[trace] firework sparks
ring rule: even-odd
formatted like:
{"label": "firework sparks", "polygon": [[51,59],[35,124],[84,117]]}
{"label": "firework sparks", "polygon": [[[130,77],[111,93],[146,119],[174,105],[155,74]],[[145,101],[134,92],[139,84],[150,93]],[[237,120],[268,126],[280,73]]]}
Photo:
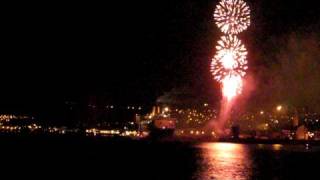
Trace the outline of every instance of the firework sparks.
{"label": "firework sparks", "polygon": [[243,82],[243,78],[246,74],[246,70],[248,69],[247,62],[247,50],[240,40],[238,39],[236,35],[241,32],[247,29],[250,24],[250,10],[246,3],[242,0],[222,0],[217,6],[214,13],[214,17],[216,24],[224,34],[218,42],[218,44],[216,47],[216,54],[213,58],[211,64],[211,72],[215,80],[221,83],[222,87],[222,93],[224,98],[222,99],[220,115],[219,116],[219,120],[214,127],[217,132],[222,132],[221,130],[226,122],[230,117],[230,111],[235,101],[233,99],[238,95],[242,93]]}
{"label": "firework sparks", "polygon": [[211,67],[211,72],[215,80],[219,81],[222,85],[222,90],[223,96],[227,98],[229,101],[237,95],[241,94],[242,90],[243,82],[242,78],[246,75],[246,70],[248,69],[247,62],[247,50],[240,40],[235,35],[247,29],[250,24],[250,10],[246,3],[242,0],[222,0],[217,6],[214,13],[214,18],[217,25],[224,34],[218,42],[218,44],[216,47],[216,54],[212,60]]}
{"label": "firework sparks", "polygon": [[227,98],[229,101],[239,94],[241,94],[242,88],[242,84],[243,84],[241,76],[237,74],[230,74],[226,76],[222,79],[222,88],[223,96]]}
{"label": "firework sparks", "polygon": [[244,77],[246,73],[247,68],[248,70],[246,57],[247,55],[247,51],[245,47],[239,39],[235,36],[230,35],[228,36],[222,36],[220,41],[218,41],[218,45],[216,47],[217,52],[215,56],[212,60],[211,67],[211,71],[214,77],[217,81],[222,82],[222,79],[227,76],[235,76]]}
{"label": "firework sparks", "polygon": [[237,34],[247,29],[251,22],[250,21],[250,10],[246,3],[242,0],[222,0],[217,6],[214,13],[214,18],[216,22],[216,25],[220,28],[223,33],[228,34]]}

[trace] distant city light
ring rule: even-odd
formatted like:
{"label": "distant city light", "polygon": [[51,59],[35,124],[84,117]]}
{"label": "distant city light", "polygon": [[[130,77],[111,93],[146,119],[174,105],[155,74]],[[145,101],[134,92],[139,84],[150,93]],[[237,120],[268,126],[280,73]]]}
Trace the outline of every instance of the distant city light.
{"label": "distant city light", "polygon": [[165,107],[164,110],[165,112],[169,112],[169,107]]}
{"label": "distant city light", "polygon": [[283,145],[279,144],[273,144],[272,147],[272,149],[277,151],[282,149]]}
{"label": "distant city light", "polygon": [[278,110],[276,111],[281,111],[283,107],[280,105],[278,105],[276,109]]}

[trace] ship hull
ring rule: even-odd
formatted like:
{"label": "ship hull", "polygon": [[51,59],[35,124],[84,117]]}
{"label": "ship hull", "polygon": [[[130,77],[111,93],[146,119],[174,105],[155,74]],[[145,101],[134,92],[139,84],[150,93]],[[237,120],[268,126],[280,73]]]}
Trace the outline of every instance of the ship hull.
{"label": "ship hull", "polygon": [[161,138],[172,137],[174,133],[174,129],[164,129],[152,128],[154,129],[150,129],[150,137],[155,138]]}

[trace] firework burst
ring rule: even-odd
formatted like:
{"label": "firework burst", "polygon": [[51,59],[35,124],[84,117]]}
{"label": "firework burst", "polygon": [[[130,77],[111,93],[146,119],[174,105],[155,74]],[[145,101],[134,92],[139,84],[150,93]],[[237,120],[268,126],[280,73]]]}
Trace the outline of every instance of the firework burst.
{"label": "firework burst", "polygon": [[217,81],[222,82],[223,78],[227,76],[235,76],[244,77],[246,73],[247,68],[248,70],[246,57],[247,55],[247,51],[245,47],[242,43],[236,36],[230,35],[228,36],[222,36],[220,41],[219,39],[218,44],[216,47],[217,52],[213,59],[212,60],[211,67],[211,71],[214,77]]}
{"label": "firework burst", "polygon": [[216,25],[220,28],[223,33],[228,34],[237,34],[247,29],[251,22],[250,21],[250,10],[248,5],[242,0],[222,0],[217,6],[214,13],[214,18],[216,22]]}

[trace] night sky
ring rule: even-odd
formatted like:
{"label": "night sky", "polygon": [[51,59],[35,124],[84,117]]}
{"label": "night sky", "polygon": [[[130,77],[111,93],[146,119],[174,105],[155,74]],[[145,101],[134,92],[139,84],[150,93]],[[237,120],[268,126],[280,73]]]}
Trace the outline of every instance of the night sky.
{"label": "night sky", "polygon": [[[170,1],[117,1],[100,4],[91,2],[81,3],[77,2],[73,3],[14,3],[2,5],[0,78],[1,82],[0,99],[1,111],[45,111],[56,108],[66,101],[80,101],[90,96],[102,97],[112,104],[151,104],[163,93],[177,87],[189,87],[195,92],[207,97],[220,95],[218,85],[211,79],[210,70],[210,60],[214,53],[215,44],[221,34],[213,21],[212,14],[217,1],[200,0]],[[265,48],[272,45],[264,44],[269,37],[278,37],[293,32],[319,32],[320,9],[316,1],[306,0],[248,0],[252,13],[252,25],[249,30],[241,34],[240,38],[246,43],[249,51],[249,61],[253,70],[259,62],[258,53],[263,54]]]}

